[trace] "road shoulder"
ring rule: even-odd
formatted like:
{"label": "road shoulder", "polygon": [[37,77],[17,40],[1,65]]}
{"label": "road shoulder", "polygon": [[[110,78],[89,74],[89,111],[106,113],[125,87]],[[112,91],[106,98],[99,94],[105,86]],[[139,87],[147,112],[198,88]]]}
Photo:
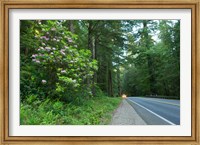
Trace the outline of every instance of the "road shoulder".
{"label": "road shoulder", "polygon": [[114,113],[111,121],[110,125],[146,125],[145,121],[140,117],[134,109],[126,100],[127,99],[123,99],[123,100],[119,106]]}

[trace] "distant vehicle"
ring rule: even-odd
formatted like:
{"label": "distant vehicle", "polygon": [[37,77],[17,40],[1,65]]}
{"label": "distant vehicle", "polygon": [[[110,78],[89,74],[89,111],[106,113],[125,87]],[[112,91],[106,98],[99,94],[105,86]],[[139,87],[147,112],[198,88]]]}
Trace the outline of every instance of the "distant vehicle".
{"label": "distant vehicle", "polygon": [[127,95],[123,94],[122,93],[122,98],[127,98]]}

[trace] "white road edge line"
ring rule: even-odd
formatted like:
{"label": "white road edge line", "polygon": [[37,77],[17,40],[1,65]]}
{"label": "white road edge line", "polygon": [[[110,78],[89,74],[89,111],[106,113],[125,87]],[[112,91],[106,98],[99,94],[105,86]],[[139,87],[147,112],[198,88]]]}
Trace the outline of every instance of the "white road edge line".
{"label": "white road edge line", "polygon": [[175,124],[163,117],[150,110],[143,106],[135,102],[130,99],[127,99],[134,103],[146,110],[155,115],[161,119],[172,125],[177,125]]}

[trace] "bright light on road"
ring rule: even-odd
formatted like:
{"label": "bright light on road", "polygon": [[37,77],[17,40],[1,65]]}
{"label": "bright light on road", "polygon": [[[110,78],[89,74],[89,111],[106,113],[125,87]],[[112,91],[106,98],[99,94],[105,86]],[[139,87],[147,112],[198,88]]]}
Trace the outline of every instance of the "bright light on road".
{"label": "bright light on road", "polygon": [[127,97],[124,93],[122,96],[122,98],[126,98]]}

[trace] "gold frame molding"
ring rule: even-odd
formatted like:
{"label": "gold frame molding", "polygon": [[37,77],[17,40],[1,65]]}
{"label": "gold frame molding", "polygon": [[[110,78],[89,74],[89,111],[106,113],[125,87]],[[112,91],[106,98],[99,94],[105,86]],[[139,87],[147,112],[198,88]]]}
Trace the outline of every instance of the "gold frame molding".
{"label": "gold frame molding", "polygon": [[[199,125],[200,119],[199,120],[200,112],[200,92],[199,85],[200,81],[199,77],[200,73],[200,49],[199,44],[200,40],[199,33],[199,22],[200,11],[199,7],[200,1],[198,0],[123,0],[125,1],[117,0],[84,0],[55,0],[57,1],[49,0],[28,0],[30,1],[22,0],[0,0],[1,6],[1,12],[0,47],[0,104],[0,115],[1,131],[0,136],[1,140],[0,144],[4,145],[17,144],[41,144],[39,145],[48,144],[58,144],[91,145],[107,144],[105,145],[120,144],[118,145],[126,144],[181,144],[196,145],[200,144],[200,135],[199,133],[200,129]],[[113,8],[118,9],[123,8],[128,9],[132,8],[153,9],[192,9],[192,30],[191,28],[192,35],[192,108],[192,135],[187,137],[181,136],[174,137],[170,136],[160,137],[162,136],[150,136],[146,137],[142,136],[138,137],[134,136],[128,137],[107,136],[95,137],[89,136],[60,137],[62,136],[55,137],[51,137],[33,136],[29,137],[21,136],[9,136],[8,113],[9,106],[8,99],[9,99],[8,92],[8,64],[9,66],[8,57],[9,59],[8,52],[9,48],[8,44],[9,40],[8,35],[8,27],[9,23],[8,21],[9,9],[14,8],[18,9],[45,8],[97,8]]]}

